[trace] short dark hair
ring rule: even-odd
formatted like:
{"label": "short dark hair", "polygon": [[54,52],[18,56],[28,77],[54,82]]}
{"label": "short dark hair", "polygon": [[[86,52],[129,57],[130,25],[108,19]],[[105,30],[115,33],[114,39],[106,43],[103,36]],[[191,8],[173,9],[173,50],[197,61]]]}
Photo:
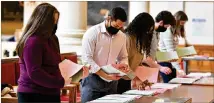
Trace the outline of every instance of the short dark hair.
{"label": "short dark hair", "polygon": [[127,15],[124,9],[120,7],[116,7],[112,9],[110,13],[110,17],[111,16],[113,20],[117,20],[118,19],[122,21],[122,22],[126,22],[127,20]]}
{"label": "short dark hair", "polygon": [[173,15],[172,16],[171,12],[167,11],[162,11],[156,16],[155,21],[157,22],[161,22],[159,21],[163,20],[163,23],[166,24],[174,25],[175,23],[175,19]]}

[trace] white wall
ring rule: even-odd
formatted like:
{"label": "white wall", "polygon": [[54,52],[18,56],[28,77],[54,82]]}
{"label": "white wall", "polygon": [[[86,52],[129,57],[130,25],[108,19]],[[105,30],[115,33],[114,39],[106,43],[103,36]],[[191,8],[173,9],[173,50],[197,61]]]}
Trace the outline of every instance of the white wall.
{"label": "white wall", "polygon": [[[214,31],[213,33],[214,25],[213,27],[214,21],[214,2],[185,2],[181,1],[177,2],[178,1],[172,2],[158,2],[152,1],[154,2],[150,2],[150,13],[153,17],[154,19],[157,15],[157,14],[163,10],[167,10],[171,12],[174,15],[177,11],[182,10],[186,13],[189,19],[189,21],[185,24],[187,38],[189,43],[192,44],[198,44],[213,45],[214,41],[213,42],[214,36]],[[178,44],[184,44],[184,40],[180,38],[180,43]],[[193,18],[196,21],[196,22],[193,22]],[[197,22],[198,20],[200,22]],[[185,8],[184,6],[185,4]]]}
{"label": "white wall", "polygon": [[170,2],[159,2],[151,1],[150,4],[150,13],[154,19],[156,17],[158,13],[164,10],[168,10],[169,11],[173,14],[180,10],[183,10],[183,2],[182,1]]}
{"label": "white wall", "polygon": [[186,2],[185,5],[185,10],[188,16],[189,20],[186,25],[186,31],[187,37],[189,42],[193,44],[208,44],[213,45],[214,41],[213,42],[214,36],[213,38],[214,32],[213,33],[214,26],[213,28],[214,20],[213,22],[214,16],[214,2]]}

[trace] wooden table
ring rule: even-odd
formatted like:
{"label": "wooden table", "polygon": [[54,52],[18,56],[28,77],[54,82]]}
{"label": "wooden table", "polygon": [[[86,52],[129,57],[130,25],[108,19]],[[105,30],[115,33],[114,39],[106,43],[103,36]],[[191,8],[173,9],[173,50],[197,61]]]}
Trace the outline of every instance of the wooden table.
{"label": "wooden table", "polygon": [[154,101],[158,98],[192,98],[192,103],[213,103],[214,101],[214,86],[208,86],[192,85],[183,85],[179,87],[171,90],[167,90],[165,93],[161,94],[151,97],[143,97],[139,99],[134,101],[134,103],[149,103],[156,102]]}
{"label": "wooden table", "polygon": [[202,58],[192,57],[182,57],[182,58],[184,69],[187,75],[188,73],[188,61],[192,60],[199,61],[214,61],[214,57],[210,57],[206,59]]}

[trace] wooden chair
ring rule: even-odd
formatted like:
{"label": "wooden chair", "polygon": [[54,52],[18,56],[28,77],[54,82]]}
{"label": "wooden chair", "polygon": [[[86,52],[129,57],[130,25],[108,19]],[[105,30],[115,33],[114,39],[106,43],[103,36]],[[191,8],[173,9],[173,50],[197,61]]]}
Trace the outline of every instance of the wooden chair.
{"label": "wooden chair", "polygon": [[[61,103],[76,103],[77,86],[78,85],[73,84],[69,84],[71,85],[68,85],[62,88],[61,90],[61,94],[60,99],[61,97]],[[14,87],[14,90],[15,92],[8,93],[13,97],[1,97],[1,99],[2,103],[18,103],[18,101],[17,92],[16,92],[17,90],[16,91]],[[16,88],[17,89],[17,86],[15,86]]]}

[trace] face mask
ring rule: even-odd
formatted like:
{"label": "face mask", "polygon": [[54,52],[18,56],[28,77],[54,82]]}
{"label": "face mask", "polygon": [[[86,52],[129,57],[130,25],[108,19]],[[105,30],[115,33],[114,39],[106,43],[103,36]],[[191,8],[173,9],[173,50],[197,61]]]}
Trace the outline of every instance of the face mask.
{"label": "face mask", "polygon": [[120,29],[115,28],[111,26],[111,22],[110,21],[110,26],[106,28],[109,33],[113,35],[117,34],[119,30]]}
{"label": "face mask", "polygon": [[55,35],[55,34],[57,30],[57,24],[55,24],[53,30],[52,34]]}
{"label": "face mask", "polygon": [[168,29],[163,26],[159,26],[157,30],[155,31],[160,32],[164,32]]}

